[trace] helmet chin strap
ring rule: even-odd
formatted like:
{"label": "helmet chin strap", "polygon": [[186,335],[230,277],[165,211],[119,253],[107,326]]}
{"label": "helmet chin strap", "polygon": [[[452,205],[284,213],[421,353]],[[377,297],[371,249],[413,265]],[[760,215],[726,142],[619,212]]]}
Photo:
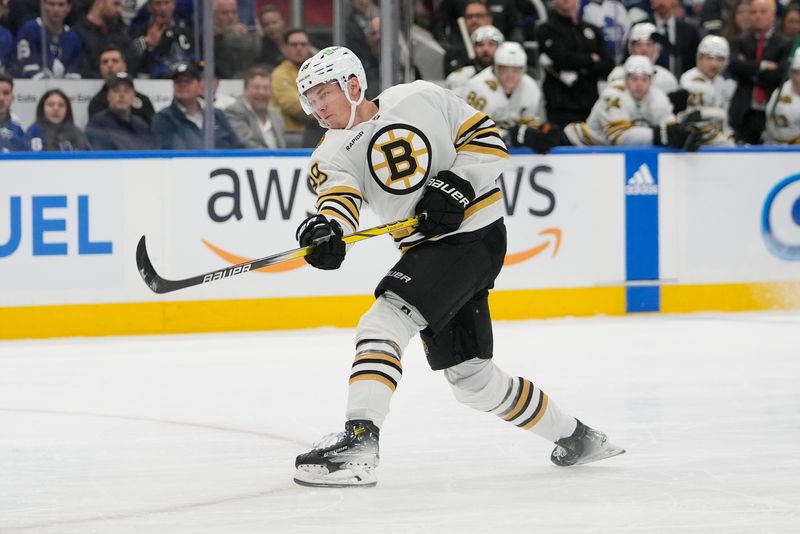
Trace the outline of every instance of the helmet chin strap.
{"label": "helmet chin strap", "polygon": [[350,102],[351,108],[349,120],[347,125],[344,129],[349,129],[352,127],[355,120],[357,106],[364,100],[364,93],[362,90],[359,99],[355,102],[351,99],[349,93],[346,93],[347,100]]}

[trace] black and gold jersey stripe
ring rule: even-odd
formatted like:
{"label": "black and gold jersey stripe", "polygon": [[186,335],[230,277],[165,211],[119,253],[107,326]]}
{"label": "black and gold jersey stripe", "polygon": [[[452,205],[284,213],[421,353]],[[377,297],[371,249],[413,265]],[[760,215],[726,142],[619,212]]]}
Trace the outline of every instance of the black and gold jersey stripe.
{"label": "black and gold jersey stripe", "polygon": [[456,136],[454,143],[456,152],[471,152],[491,155],[507,159],[508,153],[500,134],[499,130],[493,121],[484,113],[478,112],[462,124]]}
{"label": "black and gold jersey stripe", "polygon": [[356,189],[348,187],[334,187],[319,195],[317,201],[317,207],[318,213],[330,217],[346,222],[354,233],[357,229],[359,224],[360,210],[363,199],[361,193]]}
{"label": "black and gold jersey stripe", "polygon": [[623,134],[634,125],[630,120],[620,119],[622,120],[615,120],[607,122],[604,126],[604,130],[608,139],[612,145],[616,145]]}

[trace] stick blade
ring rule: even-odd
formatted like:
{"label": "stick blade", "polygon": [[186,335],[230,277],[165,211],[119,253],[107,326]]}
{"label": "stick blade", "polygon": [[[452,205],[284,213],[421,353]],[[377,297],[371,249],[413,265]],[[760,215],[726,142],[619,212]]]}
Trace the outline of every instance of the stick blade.
{"label": "stick blade", "polygon": [[143,235],[138,242],[136,254],[136,261],[138,270],[144,281],[151,290],[156,293],[163,293],[167,291],[163,286],[161,277],[157,273],[154,268],[147,252],[146,245],[146,237]]}

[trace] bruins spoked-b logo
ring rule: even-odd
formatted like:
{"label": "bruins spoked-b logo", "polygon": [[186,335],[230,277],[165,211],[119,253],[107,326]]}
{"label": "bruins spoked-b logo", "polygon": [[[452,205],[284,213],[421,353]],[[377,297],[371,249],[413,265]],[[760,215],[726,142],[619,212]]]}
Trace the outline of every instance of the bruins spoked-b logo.
{"label": "bruins spoked-b logo", "polygon": [[429,141],[419,129],[406,124],[392,124],[381,129],[371,138],[368,150],[368,164],[371,175],[381,188],[390,193],[401,195],[409,194],[421,188],[425,183],[430,171],[431,146]]}

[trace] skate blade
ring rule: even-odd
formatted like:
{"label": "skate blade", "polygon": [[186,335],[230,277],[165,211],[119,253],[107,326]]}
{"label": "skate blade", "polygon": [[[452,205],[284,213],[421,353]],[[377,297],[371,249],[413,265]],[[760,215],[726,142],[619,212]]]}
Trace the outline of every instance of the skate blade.
{"label": "skate blade", "polygon": [[313,465],[299,465],[293,480],[299,485],[307,487],[334,488],[363,487],[374,487],[377,483],[377,479],[374,472],[374,468],[365,466],[358,466],[352,465],[337,471],[330,474],[325,466]]}
{"label": "skate blade", "polygon": [[623,454],[627,451],[620,447],[607,443],[603,448],[593,453],[579,459],[574,465],[581,465],[594,462]]}

